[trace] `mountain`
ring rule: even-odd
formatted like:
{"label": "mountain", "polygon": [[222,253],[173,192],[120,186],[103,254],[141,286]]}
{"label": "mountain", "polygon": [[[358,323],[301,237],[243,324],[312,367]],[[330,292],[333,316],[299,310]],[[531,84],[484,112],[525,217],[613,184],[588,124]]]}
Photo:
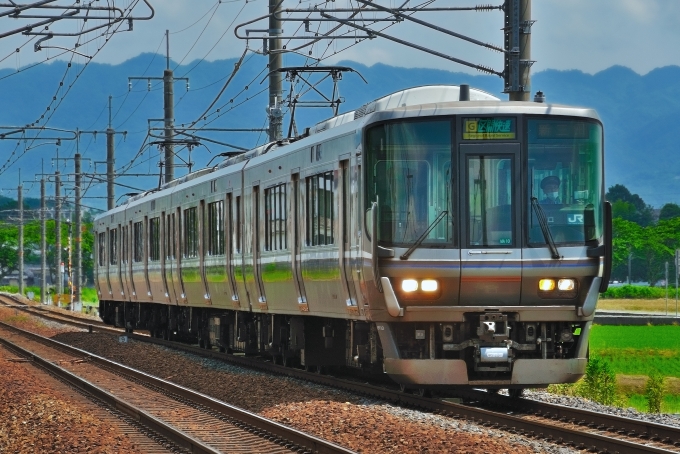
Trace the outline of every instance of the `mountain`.
{"label": "mountain", "polygon": [[[84,131],[79,142],[64,140],[58,148],[53,138],[69,134],[55,131],[42,133],[43,140],[19,140],[17,135],[8,135],[0,143],[0,171],[6,195],[13,196],[10,189],[18,184],[18,168],[22,169],[26,197],[39,197],[39,184],[30,184],[34,174],[52,173],[58,165],[63,174],[72,173],[73,163],[70,159],[77,149],[84,156],[83,171],[91,173],[105,171],[106,139],[101,133],[108,125],[108,96],[112,95],[113,128],[122,133],[116,137],[116,169],[134,162],[116,189],[116,195],[158,185],[158,138],[151,138],[152,146],[143,146],[148,126],[162,127],[163,107],[162,77],[166,58],[153,54],[142,54],[119,65],[91,63],[85,67],[59,61],[19,70],[0,69],[0,134],[9,132],[8,126],[44,124],[48,117],[50,127]],[[678,121],[680,117],[680,67],[670,66],[640,75],[625,67],[615,66],[593,75],[574,70],[566,71],[547,70],[532,75],[532,91],[544,91],[548,102],[592,107],[597,110],[605,125],[606,185],[623,184],[650,204],[659,207],[668,202],[680,203],[680,161],[673,158],[678,149]],[[338,86],[344,99],[340,112],[354,109],[371,100],[407,87],[431,84],[469,84],[505,99],[500,77],[418,68],[402,68],[379,64],[368,67],[352,62],[339,62],[344,66],[350,66],[367,80],[366,85],[357,74],[345,73]],[[208,128],[263,128],[266,123],[265,107],[267,102],[265,58],[251,55],[243,64],[207,117]],[[198,118],[213,101],[233,70],[236,59],[210,62],[198,61],[176,67],[172,61],[175,77],[189,77],[189,91],[184,80],[174,83],[176,125],[188,125]],[[267,140],[264,132],[203,132],[195,134],[212,140],[190,150],[182,150],[176,163],[191,162],[193,169],[203,166],[216,155],[235,146],[249,148]],[[296,124],[298,131],[332,115],[331,108],[297,109]],[[105,185],[94,182],[88,184],[88,197],[105,197]],[[105,202],[99,198],[85,200],[84,205],[102,207]],[[320,85],[324,93],[330,94],[331,85],[328,80]],[[149,80],[133,80],[128,90],[128,77],[141,77]],[[178,177],[189,170],[181,167],[174,172]],[[70,194],[72,183],[66,182],[63,190]],[[286,116],[283,130],[288,131],[289,120]],[[296,93],[310,89],[297,85]],[[53,185],[48,183],[48,195],[53,193]],[[288,90],[289,82],[283,81],[284,90]],[[310,101],[312,93],[302,98]]]}

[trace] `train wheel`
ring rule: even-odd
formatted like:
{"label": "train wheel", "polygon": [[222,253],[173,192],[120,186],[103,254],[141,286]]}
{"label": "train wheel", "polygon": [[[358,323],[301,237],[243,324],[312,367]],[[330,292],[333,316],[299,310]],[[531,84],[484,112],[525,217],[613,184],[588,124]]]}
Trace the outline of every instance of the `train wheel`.
{"label": "train wheel", "polygon": [[524,390],[523,388],[518,388],[514,389],[508,389],[508,393],[511,398],[518,398],[522,397]]}
{"label": "train wheel", "polygon": [[414,395],[421,397],[431,397],[431,391],[427,389],[423,388],[418,388],[414,390]]}

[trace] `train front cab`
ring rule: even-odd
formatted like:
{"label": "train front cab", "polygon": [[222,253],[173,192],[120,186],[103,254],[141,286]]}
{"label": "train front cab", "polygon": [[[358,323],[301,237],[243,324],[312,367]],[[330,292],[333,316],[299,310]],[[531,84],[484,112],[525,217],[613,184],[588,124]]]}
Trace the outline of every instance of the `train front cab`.
{"label": "train front cab", "polygon": [[603,129],[593,110],[550,107],[551,115],[544,115],[548,108],[528,103],[495,103],[492,110],[471,103],[473,108],[455,115],[385,121],[366,127],[363,153],[365,165],[365,250],[371,251],[371,265],[365,274],[373,277],[373,285],[366,285],[372,320],[376,322],[383,350],[385,372],[404,385],[511,387],[544,386],[551,383],[574,382],[585,373],[589,335],[599,292],[606,289],[609,268],[611,216],[603,197]]}

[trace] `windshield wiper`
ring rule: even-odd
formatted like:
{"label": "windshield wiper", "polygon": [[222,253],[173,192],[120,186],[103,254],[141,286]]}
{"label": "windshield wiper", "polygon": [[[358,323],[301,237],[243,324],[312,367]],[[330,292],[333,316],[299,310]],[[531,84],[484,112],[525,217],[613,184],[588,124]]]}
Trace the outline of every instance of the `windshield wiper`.
{"label": "windshield wiper", "polygon": [[531,200],[532,207],[534,208],[541,230],[551,252],[552,259],[559,259],[560,257],[559,253],[554,240],[551,233],[545,214],[536,197],[532,197]]}
{"label": "windshield wiper", "polygon": [[400,260],[406,260],[413,252],[424,240],[427,236],[441,220],[444,216],[448,214],[447,210],[441,212],[435,220],[430,224],[426,230],[413,244],[405,253],[400,256]]}

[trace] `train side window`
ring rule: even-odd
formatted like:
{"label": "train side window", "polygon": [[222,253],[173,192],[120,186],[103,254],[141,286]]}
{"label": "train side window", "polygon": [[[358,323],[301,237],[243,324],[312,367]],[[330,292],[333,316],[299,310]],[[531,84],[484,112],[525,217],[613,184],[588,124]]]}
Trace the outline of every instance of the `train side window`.
{"label": "train side window", "polygon": [[118,261],[118,240],[117,229],[111,229],[109,232],[109,263],[112,265],[116,265]]}
{"label": "train side window", "polygon": [[166,259],[175,259],[175,232],[174,217],[174,213],[167,215],[166,220],[165,245],[165,249]]}
{"label": "train side window", "polygon": [[287,218],[286,199],[286,184],[282,184],[266,189],[265,190],[265,250],[271,251],[287,249],[287,235],[286,222]]}
{"label": "train side window", "polygon": [[198,256],[198,227],[197,210],[195,206],[184,210],[184,227],[183,231],[184,235],[184,258],[193,258]]}
{"label": "train side window", "polygon": [[150,219],[149,230],[149,261],[160,261],[160,217]]}
{"label": "train side window", "polygon": [[107,233],[103,232],[98,234],[98,262],[99,266],[105,266],[106,262],[105,260],[106,242],[106,234]]}
{"label": "train side window", "polygon": [[218,201],[208,204],[208,224],[207,253],[212,256],[217,255],[224,255],[224,201]]}
{"label": "train side window", "polygon": [[306,178],[306,195],[307,235],[306,242],[308,246],[327,245],[334,244],[334,219],[335,215],[334,210],[335,191],[333,179],[333,172],[326,172]]}
{"label": "train side window", "polygon": [[141,262],[143,259],[144,248],[143,233],[143,224],[141,221],[133,224],[133,262]]}
{"label": "train side window", "polygon": [[129,230],[128,226],[124,226],[123,228],[122,226],[122,263],[123,263],[127,264],[129,260]]}
{"label": "train side window", "polygon": [[236,220],[234,232],[234,249],[237,253],[241,253],[241,196],[237,196],[235,202],[235,214]]}

